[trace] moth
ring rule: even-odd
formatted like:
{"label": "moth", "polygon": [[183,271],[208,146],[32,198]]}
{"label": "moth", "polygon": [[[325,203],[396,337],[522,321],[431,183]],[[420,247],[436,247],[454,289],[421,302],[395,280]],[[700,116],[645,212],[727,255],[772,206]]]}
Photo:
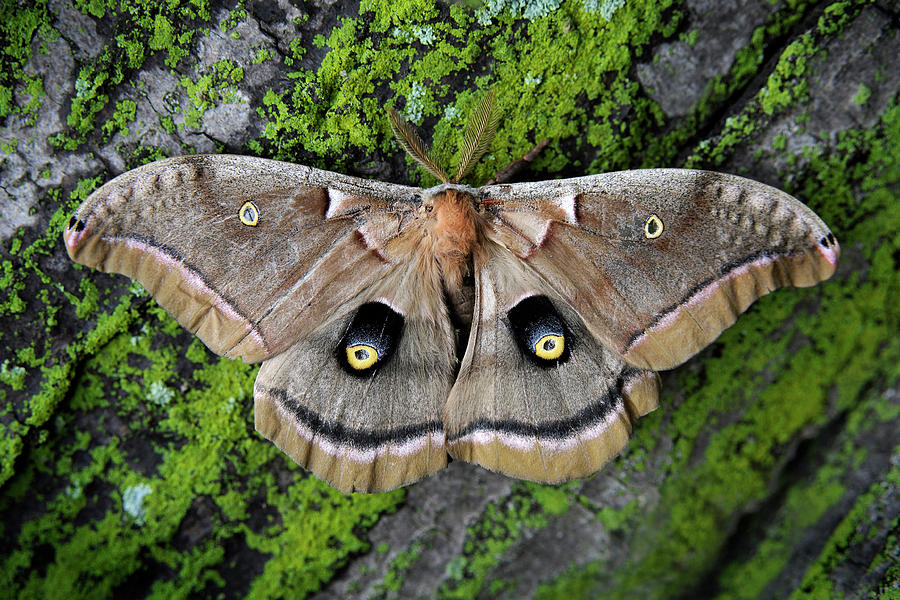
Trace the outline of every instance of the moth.
{"label": "moth", "polygon": [[215,353],[250,363],[262,362],[254,387],[255,427],[294,460],[340,491],[376,492],[404,486],[447,466],[449,456],[518,478],[553,483],[593,474],[624,448],[635,420],[658,406],[659,370],[675,368],[709,344],[758,298],[782,286],[810,286],[833,275],[840,251],[836,238],[811,209],[782,191],[741,177],[707,171],[676,169],[633,170],[558,180],[469,187],[458,182],[486,150],[494,123],[489,98],[475,113],[455,178],[447,178],[415,133],[393,112],[392,124],[402,145],[444,184],[425,189],[367,180],[299,165],[247,156],[199,155],[160,160],[117,176],[92,194],[70,219],[63,238],[71,259],[102,271],[122,273],[140,282],[161,305]]}

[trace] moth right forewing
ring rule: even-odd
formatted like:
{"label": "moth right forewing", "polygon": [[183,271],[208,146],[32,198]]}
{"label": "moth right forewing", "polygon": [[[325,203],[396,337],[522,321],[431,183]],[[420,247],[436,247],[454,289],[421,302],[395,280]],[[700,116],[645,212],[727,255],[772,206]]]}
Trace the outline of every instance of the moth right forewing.
{"label": "moth right forewing", "polygon": [[839,249],[832,233],[808,207],[781,191],[748,179],[711,172],[674,169],[654,169],[613,173],[559,181],[497,186],[483,189],[497,200],[487,207],[493,234],[571,301],[594,335],[638,368],[672,369],[711,342],[755,300],[776,288],[789,285],[806,286],[828,278],[834,271]]}

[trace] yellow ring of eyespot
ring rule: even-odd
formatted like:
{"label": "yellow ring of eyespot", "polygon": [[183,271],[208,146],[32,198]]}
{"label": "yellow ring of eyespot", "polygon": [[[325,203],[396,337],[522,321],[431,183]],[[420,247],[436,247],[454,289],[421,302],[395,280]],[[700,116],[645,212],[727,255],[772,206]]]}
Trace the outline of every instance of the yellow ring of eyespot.
{"label": "yellow ring of eyespot", "polygon": [[[563,354],[564,348],[564,337],[551,334],[547,334],[541,338],[535,345],[534,349],[535,353],[539,358],[547,360],[553,360],[557,359]],[[549,342],[553,342],[553,347],[549,349],[545,349],[545,344]]]}
{"label": "yellow ring of eyespot", "polygon": [[[348,364],[353,368],[357,370],[363,370],[368,368],[375,364],[379,359],[378,352],[371,346],[363,344],[358,344],[353,346],[347,347],[346,353]],[[361,359],[356,356],[358,351],[363,351],[367,353],[366,358]]]}
{"label": "yellow ring of eyespot", "polygon": [[[251,201],[246,201],[241,207],[239,211],[239,217],[242,223],[249,226],[257,226],[259,219],[259,211],[257,206]],[[251,213],[249,218],[246,213]]]}
{"label": "yellow ring of eyespot", "polygon": [[[644,228],[644,232],[647,239],[657,239],[663,232],[663,223],[659,217],[655,214],[651,214],[645,223]],[[651,223],[656,225],[656,230],[651,233],[650,228]]]}

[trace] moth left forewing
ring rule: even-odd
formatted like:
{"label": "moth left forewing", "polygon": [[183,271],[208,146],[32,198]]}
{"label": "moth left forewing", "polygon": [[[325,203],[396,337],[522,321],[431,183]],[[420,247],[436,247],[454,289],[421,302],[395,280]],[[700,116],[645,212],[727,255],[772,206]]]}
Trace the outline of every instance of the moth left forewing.
{"label": "moth left forewing", "polygon": [[658,370],[675,367],[714,340],[756,299],[783,285],[807,286],[828,278],[835,270],[839,249],[832,233],[808,207],[781,191],[748,179],[711,172],[674,169],[654,169],[613,173],[559,181],[496,186],[482,190],[492,201],[485,204],[492,236],[524,260],[550,286],[569,300],[594,335],[636,367]]}
{"label": "moth left forewing", "polygon": [[[461,368],[443,414],[450,455],[514,477],[543,482],[556,482],[593,474],[622,450],[627,440],[633,420],[657,407],[658,383],[654,373],[635,369],[594,340],[575,313],[506,249],[489,242],[482,257],[476,256],[476,316]],[[539,356],[531,346],[543,343]]]}

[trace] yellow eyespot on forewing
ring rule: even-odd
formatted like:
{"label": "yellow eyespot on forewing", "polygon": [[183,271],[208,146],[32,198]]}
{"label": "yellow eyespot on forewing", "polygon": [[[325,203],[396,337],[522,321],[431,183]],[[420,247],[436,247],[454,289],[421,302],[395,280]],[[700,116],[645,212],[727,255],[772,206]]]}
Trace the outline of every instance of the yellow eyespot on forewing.
{"label": "yellow eyespot on forewing", "polygon": [[347,347],[346,352],[347,362],[353,369],[360,370],[368,369],[379,360],[378,352],[371,346],[363,344],[359,344]]}
{"label": "yellow eyespot on forewing", "polygon": [[662,234],[664,229],[662,220],[655,214],[651,214],[649,218],[646,221],[644,227],[644,232],[647,239],[656,239]]}
{"label": "yellow eyespot on forewing", "polygon": [[246,201],[241,207],[239,211],[239,217],[242,223],[249,226],[257,226],[259,219],[259,211],[256,205],[251,201]]}
{"label": "yellow eyespot on forewing", "polygon": [[565,348],[564,336],[549,334],[542,337],[534,346],[534,352],[539,358],[547,360],[555,360],[561,357]]}

